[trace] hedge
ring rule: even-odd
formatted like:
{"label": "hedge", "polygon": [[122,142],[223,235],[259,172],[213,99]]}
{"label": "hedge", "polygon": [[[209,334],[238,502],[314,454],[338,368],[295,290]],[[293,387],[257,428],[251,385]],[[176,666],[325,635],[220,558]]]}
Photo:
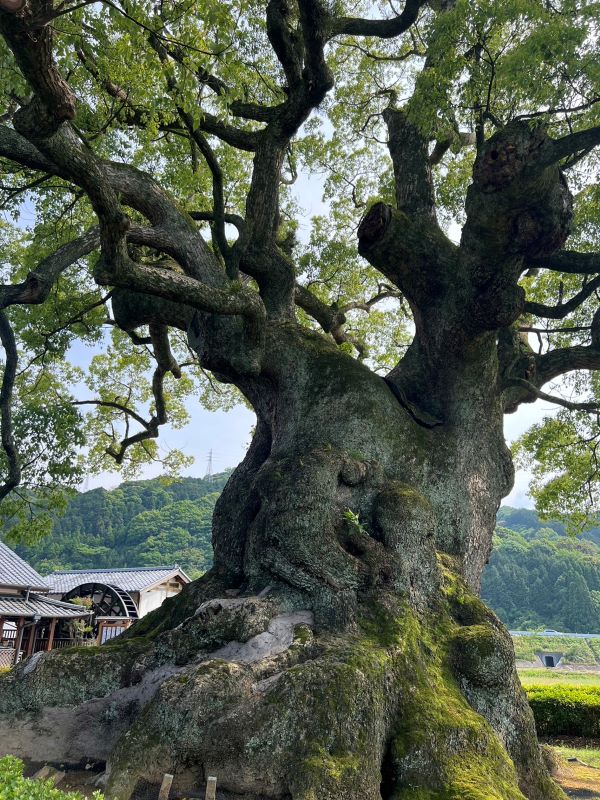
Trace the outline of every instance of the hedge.
{"label": "hedge", "polygon": [[[0,800],[86,800],[79,792],[64,792],[55,787],[51,780],[33,780],[23,777],[23,762],[11,755],[0,759]],[[99,792],[95,792],[92,800],[103,800],[103,796]]]}
{"label": "hedge", "polygon": [[588,737],[600,737],[600,686],[528,685],[525,689],[529,703],[533,711],[538,734],[542,736],[559,736],[564,735]]}

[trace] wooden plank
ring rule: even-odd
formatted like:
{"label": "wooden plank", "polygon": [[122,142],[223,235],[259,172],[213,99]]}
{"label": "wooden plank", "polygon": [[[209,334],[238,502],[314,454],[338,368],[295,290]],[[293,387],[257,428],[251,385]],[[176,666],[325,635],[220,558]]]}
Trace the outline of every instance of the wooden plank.
{"label": "wooden plank", "polygon": [[19,617],[17,623],[17,628],[15,640],[15,647],[14,664],[18,663],[22,641],[23,635],[24,623],[25,621],[23,617]]}
{"label": "wooden plank", "polygon": [[217,778],[212,776],[208,776],[205,796],[205,800],[216,800],[216,796]]}
{"label": "wooden plank", "polygon": [[46,648],[47,652],[52,650],[57,622],[57,618],[53,618],[51,621],[50,626],[48,639]]}
{"label": "wooden plank", "polygon": [[54,770],[53,774],[50,777],[54,784],[57,785],[63,780],[66,774],[64,771]]}
{"label": "wooden plank", "polygon": [[28,628],[28,633],[26,653],[26,658],[32,655],[37,635],[38,625],[37,622],[27,626]]}
{"label": "wooden plank", "polygon": [[51,765],[44,765],[32,776],[34,780],[51,780],[56,785],[62,781],[66,774],[64,771],[60,771]]}
{"label": "wooden plank", "polygon": [[158,800],[168,800],[174,776],[165,772],[163,779],[160,789],[159,793]]}
{"label": "wooden plank", "polygon": [[45,765],[39,769],[32,777],[35,780],[43,780],[48,779],[51,775],[53,771],[52,767],[48,765]]}

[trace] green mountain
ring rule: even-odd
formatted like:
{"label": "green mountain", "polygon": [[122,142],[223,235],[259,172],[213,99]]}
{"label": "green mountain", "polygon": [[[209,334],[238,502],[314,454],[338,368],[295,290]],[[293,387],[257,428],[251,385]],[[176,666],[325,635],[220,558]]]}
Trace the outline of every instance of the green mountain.
{"label": "green mountain", "polygon": [[482,580],[482,597],[496,612],[509,628],[531,630],[547,628],[564,631],[600,633],[600,545],[600,529],[595,529],[577,538],[566,534],[564,526],[557,521],[541,522],[533,510],[504,507],[499,511],[493,551]]}
{"label": "green mountain", "polygon": [[64,515],[55,521],[51,534],[32,546],[16,545],[16,551],[42,574],[62,569],[109,568],[177,563],[194,578],[209,568],[212,562],[211,531],[212,515],[216,501],[230,474],[229,470],[208,479],[182,478],[171,482],[158,479],[127,482],[112,490],[97,489],[77,494],[70,502]]}

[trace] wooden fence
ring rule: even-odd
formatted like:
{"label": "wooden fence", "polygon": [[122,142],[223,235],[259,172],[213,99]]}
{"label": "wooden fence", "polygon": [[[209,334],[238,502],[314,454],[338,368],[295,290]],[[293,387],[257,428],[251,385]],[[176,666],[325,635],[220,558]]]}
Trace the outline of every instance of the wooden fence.
{"label": "wooden fence", "polygon": [[[213,776],[208,776],[205,791],[200,790],[199,792],[191,791],[180,793],[172,793],[173,775],[165,773],[158,795],[158,800],[192,800],[198,798],[201,800],[216,800],[217,778]],[[57,786],[65,777],[66,773],[50,765],[45,765],[38,770],[33,777],[33,779],[51,780]]]}

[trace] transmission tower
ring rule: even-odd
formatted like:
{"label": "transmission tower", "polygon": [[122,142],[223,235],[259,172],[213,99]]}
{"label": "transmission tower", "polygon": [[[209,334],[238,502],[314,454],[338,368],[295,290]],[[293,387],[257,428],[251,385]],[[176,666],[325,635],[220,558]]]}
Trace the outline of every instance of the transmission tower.
{"label": "transmission tower", "polygon": [[212,482],[213,478],[213,452],[211,448],[208,456],[207,463],[207,467],[204,479],[208,481],[208,482]]}

